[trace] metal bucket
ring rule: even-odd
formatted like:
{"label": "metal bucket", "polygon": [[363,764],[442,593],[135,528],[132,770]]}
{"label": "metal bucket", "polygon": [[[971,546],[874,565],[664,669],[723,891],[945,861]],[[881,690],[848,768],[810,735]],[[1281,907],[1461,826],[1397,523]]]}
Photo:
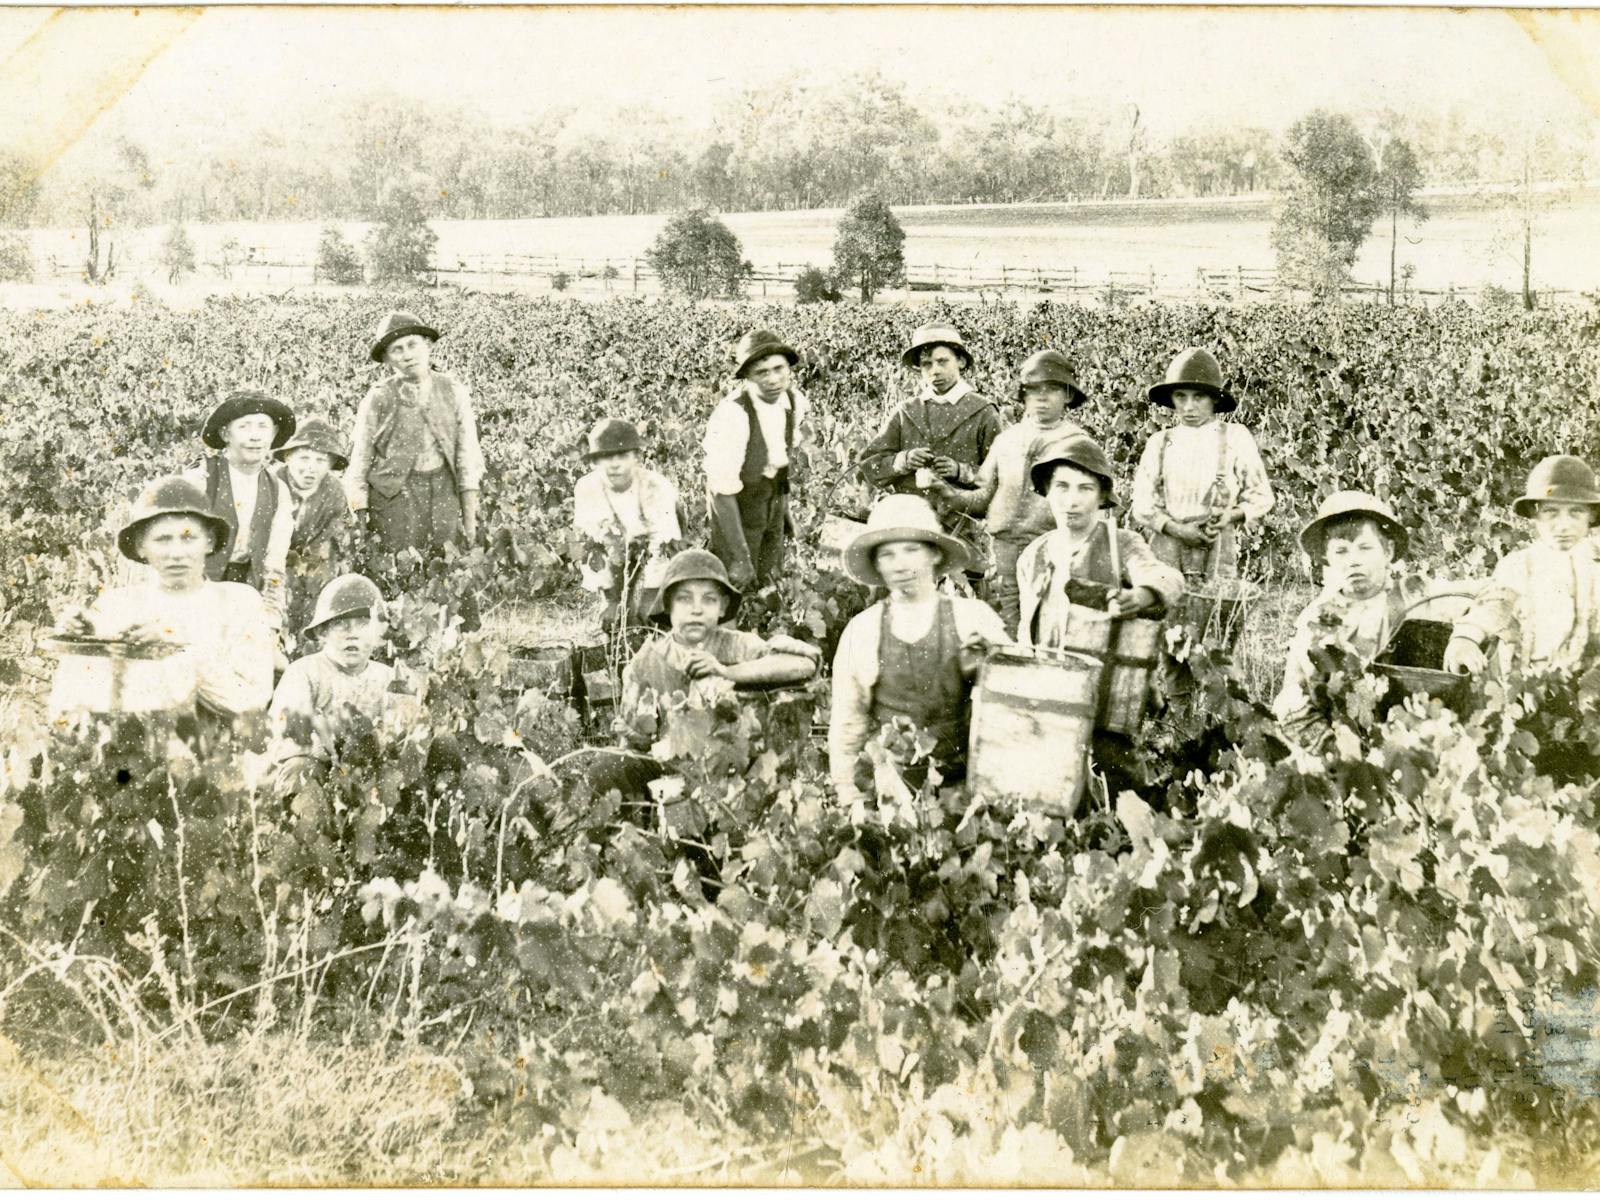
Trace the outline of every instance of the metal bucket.
{"label": "metal bucket", "polygon": [[49,712],[140,713],[166,709],[174,688],[170,667],[164,662],[182,648],[170,643],[135,645],[122,640],[91,637],[55,637],[41,640],[40,647],[58,659],[47,708]]}
{"label": "metal bucket", "polygon": [[1027,651],[1010,647],[993,650],[980,668],[971,703],[967,776],[976,791],[1013,796],[1057,817],[1069,818],[1076,812],[1084,787],[1103,664],[1092,656],[1060,651]]}

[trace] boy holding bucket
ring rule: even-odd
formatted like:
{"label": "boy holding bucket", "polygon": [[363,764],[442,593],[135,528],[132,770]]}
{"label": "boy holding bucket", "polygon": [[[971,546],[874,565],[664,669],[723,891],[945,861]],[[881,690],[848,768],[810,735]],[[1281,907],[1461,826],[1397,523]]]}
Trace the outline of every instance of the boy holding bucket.
{"label": "boy holding bucket", "polygon": [[286,633],[298,638],[309,621],[320,590],[334,577],[335,541],[349,531],[354,522],[346,493],[335,474],[348,466],[348,456],[333,428],[319,417],[302,422],[293,437],[273,453],[280,463],[277,474],[287,486],[293,523],[287,561],[287,600]]}
{"label": "boy holding bucket", "polygon": [[970,552],[961,541],[943,532],[937,514],[923,497],[895,494],[879,499],[864,529],[844,551],[844,565],[851,577],[868,586],[888,588],[888,596],[851,619],[841,636],[834,659],[829,744],[830,773],[840,799],[848,805],[865,799],[869,776],[860,763],[861,752],[873,734],[902,715],[936,738],[934,754],[947,781],[963,778],[968,734],[967,709],[973,679],[986,647],[1008,641],[1001,619],[983,602],[938,591],[938,577],[967,566]]}
{"label": "boy holding bucket", "polygon": [[[1236,400],[1225,387],[1218,362],[1206,349],[1192,348],[1182,352],[1169,363],[1164,380],[1148,388],[1149,402],[1174,411],[1176,423],[1155,433],[1147,443],[1135,473],[1132,495],[1132,517],[1151,534],[1151,549],[1159,559],[1183,573],[1191,590],[1198,590],[1213,600],[1238,578],[1237,532],[1246,521],[1258,521],[1274,508],[1275,497],[1256,443],[1246,426],[1219,417],[1236,409]],[[1231,643],[1240,630],[1224,617],[1224,638]],[[1203,611],[1195,619],[1209,623],[1210,611]]]}
{"label": "boy holding bucket", "polygon": [[1600,657],[1600,570],[1589,535],[1600,512],[1600,494],[1594,473],[1583,460],[1566,454],[1544,458],[1531,472],[1524,494],[1513,504],[1514,513],[1534,523],[1536,540],[1504,557],[1469,612],[1454,625],[1443,663],[1446,671],[1482,674],[1487,664],[1483,645],[1491,636],[1500,639],[1502,669],[1522,672],[1555,669],[1584,669]]}
{"label": "boy holding bucket", "polygon": [[592,468],[576,482],[574,493],[574,526],[582,537],[603,550],[605,561],[598,571],[584,570],[585,586],[602,594],[607,602],[602,622],[608,630],[619,624],[643,623],[653,609],[670,549],[682,539],[681,505],[676,487],[669,478],[644,466],[641,460],[641,442],[637,428],[626,420],[603,418],[589,431],[584,459]]}
{"label": "boy holding bucket", "polygon": [[1300,535],[1301,546],[1322,577],[1323,592],[1298,616],[1288,649],[1282,686],[1272,706],[1285,731],[1304,744],[1317,744],[1330,728],[1314,710],[1312,693],[1316,677],[1311,651],[1332,636],[1345,641],[1367,665],[1379,657],[1409,610],[1426,595],[1408,590],[1392,573],[1392,564],[1408,552],[1408,534],[1386,502],[1364,491],[1340,491],[1327,496]]}
{"label": "boy holding bucket", "polygon": [[997,435],[971,489],[957,488],[935,477],[928,491],[946,505],[971,513],[984,513],[992,541],[991,598],[1007,630],[1015,630],[1020,617],[1016,568],[1021,553],[1034,539],[1055,527],[1049,508],[1031,486],[1029,472],[1038,443],[1044,438],[1085,432],[1064,418],[1068,409],[1084,406],[1089,399],[1078,385],[1072,364],[1057,350],[1043,350],[1028,358],[1021,368],[1017,394],[1026,408],[1023,420]]}

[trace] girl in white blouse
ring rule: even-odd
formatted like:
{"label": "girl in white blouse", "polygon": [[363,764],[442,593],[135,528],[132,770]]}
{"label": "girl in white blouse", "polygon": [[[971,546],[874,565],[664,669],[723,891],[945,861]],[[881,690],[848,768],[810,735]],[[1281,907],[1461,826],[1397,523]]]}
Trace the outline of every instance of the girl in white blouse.
{"label": "girl in white blouse", "polygon": [[1219,418],[1236,407],[1236,399],[1224,388],[1219,363],[1207,350],[1195,348],[1183,351],[1170,363],[1163,381],[1148,388],[1150,402],[1175,411],[1176,423],[1150,437],[1135,473],[1132,497],[1132,518],[1149,531],[1151,549],[1162,561],[1181,570],[1192,582],[1238,577],[1237,530],[1246,520],[1257,521],[1273,509],[1274,496],[1257,444],[1247,427]]}

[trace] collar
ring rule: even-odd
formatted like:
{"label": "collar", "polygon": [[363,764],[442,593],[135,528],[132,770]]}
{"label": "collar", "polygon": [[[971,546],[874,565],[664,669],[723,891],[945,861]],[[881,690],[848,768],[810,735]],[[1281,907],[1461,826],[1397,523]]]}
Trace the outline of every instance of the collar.
{"label": "collar", "polygon": [[793,387],[788,389],[775,400],[769,402],[762,399],[758,387],[752,382],[747,379],[744,383],[744,392],[753,405],[758,408],[765,407],[783,410],[792,407],[791,395],[794,391]]}
{"label": "collar", "polygon": [[949,405],[957,402],[973,391],[971,385],[964,379],[960,379],[946,392],[942,394],[935,392],[930,383],[924,382],[923,386],[917,397],[925,403],[940,405]]}

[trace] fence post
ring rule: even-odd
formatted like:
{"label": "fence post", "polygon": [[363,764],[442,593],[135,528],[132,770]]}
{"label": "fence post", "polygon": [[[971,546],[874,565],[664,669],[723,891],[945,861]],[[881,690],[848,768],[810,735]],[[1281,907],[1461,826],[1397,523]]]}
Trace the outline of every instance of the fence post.
{"label": "fence post", "polygon": [[1242,265],[1236,264],[1236,300],[1242,300],[1244,291],[1243,274]]}
{"label": "fence post", "polygon": [[639,287],[639,262],[637,258],[632,259],[632,279],[633,291],[636,293]]}

